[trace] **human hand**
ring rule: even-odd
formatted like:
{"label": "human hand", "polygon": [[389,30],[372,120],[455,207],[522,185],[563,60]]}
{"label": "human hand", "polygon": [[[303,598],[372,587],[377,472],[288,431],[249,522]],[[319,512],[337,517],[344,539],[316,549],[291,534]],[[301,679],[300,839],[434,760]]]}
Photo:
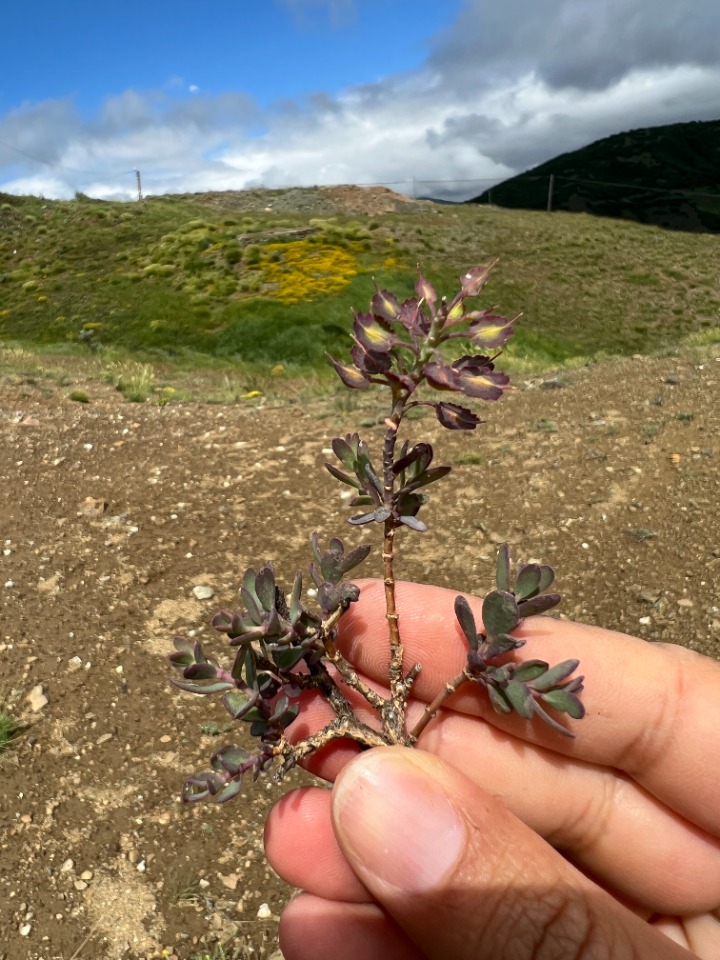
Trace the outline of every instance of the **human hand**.
{"label": "human hand", "polygon": [[[583,625],[538,617],[526,620],[517,631],[527,642],[522,654],[552,662],[577,657],[586,676],[586,718],[571,725],[576,739],[563,738],[542,725],[495,713],[475,685],[468,684],[455,694],[424,732],[416,750],[381,748],[359,754],[353,744],[333,746],[312,758],[312,770],[336,783],[332,792],[320,787],[297,790],[279,801],[267,822],[266,847],[269,860],[284,878],[305,891],[288,905],[280,924],[281,945],[287,960],[422,960],[612,958],[720,958],[720,664],[679,647],[657,644]],[[399,582],[396,590],[407,663],[422,662],[409,715],[413,724],[442,682],[463,667],[466,647],[453,613],[454,592]],[[340,645],[345,655],[380,691],[388,659],[381,583],[367,581],[360,599],[341,620]],[[328,720],[328,704],[316,697],[303,710],[289,731],[299,738]]]}

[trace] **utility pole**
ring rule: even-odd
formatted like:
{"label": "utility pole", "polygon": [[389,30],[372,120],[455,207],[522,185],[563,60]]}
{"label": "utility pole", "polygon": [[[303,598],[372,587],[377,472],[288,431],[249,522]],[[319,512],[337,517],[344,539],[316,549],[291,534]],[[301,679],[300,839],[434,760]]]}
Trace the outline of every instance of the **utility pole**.
{"label": "utility pole", "polygon": [[552,212],[553,193],[554,187],[554,181],[555,177],[554,174],[551,174],[549,180],[548,194],[547,203],[547,212]]}
{"label": "utility pole", "polygon": [[138,201],[143,201],[141,178],[141,174],[139,169],[135,170],[137,185],[138,197]]}

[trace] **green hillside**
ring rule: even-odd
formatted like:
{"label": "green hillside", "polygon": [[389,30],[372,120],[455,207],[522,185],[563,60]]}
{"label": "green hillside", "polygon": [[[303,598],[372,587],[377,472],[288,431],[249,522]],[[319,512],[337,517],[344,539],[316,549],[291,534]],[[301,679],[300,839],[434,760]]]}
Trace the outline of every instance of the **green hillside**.
{"label": "green hillside", "polygon": [[366,307],[374,283],[410,296],[418,263],[441,291],[452,292],[461,273],[471,265],[501,258],[488,295],[508,315],[524,314],[510,354],[548,365],[584,358],[661,350],[690,335],[717,328],[720,305],[716,266],[720,252],[720,237],[706,234],[680,234],[626,222],[578,216],[505,210],[477,205],[442,207],[383,193],[383,212],[377,213],[376,194],[356,188],[342,188],[353,196],[352,210],[339,203],[330,208],[323,190],[264,191],[150,198],[136,203],[100,202],[81,197],[69,202],[0,195],[0,342],[43,345],[96,353],[121,348],[143,359],[167,361],[192,356],[199,363],[218,360],[317,369],[325,368],[325,351],[347,353],[351,309]]}
{"label": "green hillside", "polygon": [[720,125],[719,121],[681,123],[635,130],[604,138],[576,151],[564,154],[496,186],[473,199],[470,203],[492,203],[503,207],[536,210],[547,210],[550,178],[553,174],[552,205],[553,210],[589,213],[600,216],[625,219],[677,230],[720,232]]}

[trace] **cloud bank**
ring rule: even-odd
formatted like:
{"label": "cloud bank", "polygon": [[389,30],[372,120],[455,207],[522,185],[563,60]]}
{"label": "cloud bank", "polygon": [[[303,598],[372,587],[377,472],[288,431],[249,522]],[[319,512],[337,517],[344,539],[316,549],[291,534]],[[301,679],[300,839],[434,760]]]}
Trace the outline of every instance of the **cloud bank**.
{"label": "cloud bank", "polygon": [[[95,118],[81,118],[69,98],[22,106],[0,118],[0,191],[68,198],[78,188],[93,196],[118,199],[135,197],[135,169],[141,169],[146,194],[339,183],[387,183],[400,191],[459,200],[558,154],[622,130],[674,122],[720,118],[720,4],[715,0],[546,0],[466,0],[456,21],[432,39],[425,61],[414,71],[351,87],[332,97],[321,91],[302,100],[282,101],[263,109],[241,91],[211,97],[198,90],[126,91],[108,98]],[[319,5],[340,22],[359,14],[348,0],[283,0],[294,16],[305,16],[308,6]]]}

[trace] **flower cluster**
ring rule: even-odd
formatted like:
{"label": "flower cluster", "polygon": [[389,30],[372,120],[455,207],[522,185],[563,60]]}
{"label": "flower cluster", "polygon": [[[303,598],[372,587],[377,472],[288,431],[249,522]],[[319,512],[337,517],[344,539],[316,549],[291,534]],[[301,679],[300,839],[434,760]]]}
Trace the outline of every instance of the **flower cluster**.
{"label": "flower cluster", "polygon": [[[451,303],[440,300],[431,284],[421,275],[416,284],[416,296],[401,302],[388,291],[378,291],[372,300],[370,313],[356,313],[352,331],[354,345],[351,351],[352,364],[345,364],[333,359],[333,365],[344,384],[352,389],[366,389],[373,383],[385,384],[407,400],[424,380],[436,390],[461,393],[470,398],[495,400],[501,397],[509,382],[508,375],[495,370],[494,358],[483,353],[465,354],[450,364],[445,362],[441,348],[444,344],[460,339],[481,350],[499,350],[513,334],[513,322],[488,310],[465,310],[465,301],[478,295],[486,282],[491,268],[475,267],[462,278],[460,291]],[[473,429],[482,421],[474,412],[456,403],[444,401],[414,401],[406,406],[425,405],[433,407],[441,424],[449,429]]]}

